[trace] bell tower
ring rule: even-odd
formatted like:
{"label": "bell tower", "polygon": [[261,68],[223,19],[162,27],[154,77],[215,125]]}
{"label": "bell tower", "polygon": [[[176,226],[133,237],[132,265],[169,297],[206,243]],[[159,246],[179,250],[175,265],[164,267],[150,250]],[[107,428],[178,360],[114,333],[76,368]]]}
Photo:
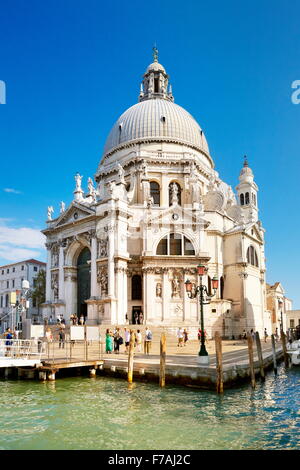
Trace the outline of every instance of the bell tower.
{"label": "bell tower", "polygon": [[245,216],[245,222],[256,222],[258,219],[258,212],[257,197],[258,187],[254,181],[254,177],[253,173],[251,169],[248,165],[248,161],[246,155],[244,158],[244,164],[239,176],[239,183],[236,188],[237,191],[239,204],[242,209]]}

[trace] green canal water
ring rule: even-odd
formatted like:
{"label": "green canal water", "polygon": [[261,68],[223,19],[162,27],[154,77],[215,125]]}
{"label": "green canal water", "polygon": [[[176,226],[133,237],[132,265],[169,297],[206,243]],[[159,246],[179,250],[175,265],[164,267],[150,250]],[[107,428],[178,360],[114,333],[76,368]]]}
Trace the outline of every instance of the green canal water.
{"label": "green canal water", "polygon": [[125,380],[102,377],[92,379],[80,377],[59,379],[54,383],[41,383],[33,381],[0,381],[1,410],[0,415],[0,449],[111,449],[115,450],[148,449],[154,450],[171,449],[300,449],[300,368],[295,368],[285,371],[282,366],[277,377],[268,372],[265,384],[258,383],[255,392],[248,385],[232,390],[225,390],[223,398],[214,393],[189,388],[168,386],[162,390],[155,384],[135,383],[130,389]]}

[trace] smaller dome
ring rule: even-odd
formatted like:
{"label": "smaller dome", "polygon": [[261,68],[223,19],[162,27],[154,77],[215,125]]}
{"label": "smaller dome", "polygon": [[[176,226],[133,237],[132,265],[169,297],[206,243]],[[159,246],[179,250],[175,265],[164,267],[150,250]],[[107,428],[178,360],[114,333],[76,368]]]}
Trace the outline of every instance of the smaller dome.
{"label": "smaller dome", "polygon": [[254,177],[254,175],[251,169],[248,165],[247,157],[245,155],[244,160],[244,164],[239,176],[240,183],[241,182],[249,182],[253,181]]}
{"label": "smaller dome", "polygon": [[161,71],[166,74],[165,68],[159,63],[155,61],[155,62],[152,63],[147,67],[146,74],[151,71]]}

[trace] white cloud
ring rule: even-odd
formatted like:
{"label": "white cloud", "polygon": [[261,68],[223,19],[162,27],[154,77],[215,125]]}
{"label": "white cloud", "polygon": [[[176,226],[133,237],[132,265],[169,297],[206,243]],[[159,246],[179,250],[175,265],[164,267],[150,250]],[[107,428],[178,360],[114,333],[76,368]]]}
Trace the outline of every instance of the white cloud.
{"label": "white cloud", "polygon": [[[27,227],[16,228],[8,227],[2,218],[0,221],[0,257],[4,262],[11,261],[20,261],[24,259],[35,258],[44,258],[45,248],[44,244],[45,242],[45,237],[40,231],[40,230]],[[0,263],[2,263],[1,259]]]}
{"label": "white cloud", "polygon": [[13,188],[5,188],[2,190],[8,193],[18,194],[22,194],[22,192]]}

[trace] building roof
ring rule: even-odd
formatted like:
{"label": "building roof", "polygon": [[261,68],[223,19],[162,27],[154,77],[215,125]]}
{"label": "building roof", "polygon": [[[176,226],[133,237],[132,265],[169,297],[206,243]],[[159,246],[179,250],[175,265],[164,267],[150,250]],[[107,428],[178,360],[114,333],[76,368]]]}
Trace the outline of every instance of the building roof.
{"label": "building roof", "polygon": [[165,99],[156,98],[143,101],[131,107],[120,116],[114,125],[107,139],[104,150],[104,154],[107,154],[119,146],[126,143],[139,143],[151,140],[154,141],[170,141],[187,145],[209,154],[209,148],[204,134],[198,123],[186,110],[174,103]]}
{"label": "building roof", "polygon": [[8,266],[14,266],[18,264],[37,264],[46,266],[46,263],[38,260],[33,259],[29,259],[27,260],[19,261],[17,262],[4,265],[0,266],[0,270],[2,268],[10,267]]}

